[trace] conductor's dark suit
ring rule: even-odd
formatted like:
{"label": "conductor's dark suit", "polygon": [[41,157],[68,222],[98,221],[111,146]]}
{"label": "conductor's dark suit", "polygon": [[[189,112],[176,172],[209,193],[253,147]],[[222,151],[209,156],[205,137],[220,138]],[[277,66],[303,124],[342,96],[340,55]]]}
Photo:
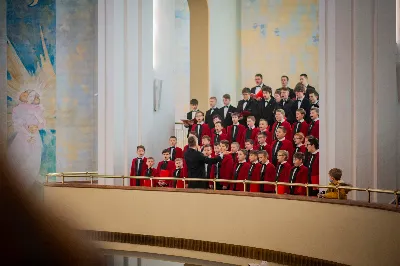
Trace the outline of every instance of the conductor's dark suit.
{"label": "conductor's dark suit", "polygon": [[[184,153],[184,158],[186,163],[187,171],[187,178],[201,178],[206,179],[205,168],[207,164],[215,164],[222,161],[222,159],[219,155],[215,158],[208,158],[201,153],[201,152],[191,148],[190,148]],[[188,182],[188,188],[201,188],[205,189],[209,186],[209,182],[193,181],[195,182]]]}

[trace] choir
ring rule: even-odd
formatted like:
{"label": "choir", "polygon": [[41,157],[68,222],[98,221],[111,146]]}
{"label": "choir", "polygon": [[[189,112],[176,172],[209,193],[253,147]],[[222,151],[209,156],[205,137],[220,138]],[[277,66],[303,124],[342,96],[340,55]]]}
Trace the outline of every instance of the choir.
{"label": "choir", "polygon": [[[188,137],[197,136],[199,149],[210,160],[220,156],[224,158],[214,164],[205,164],[204,175],[197,178],[281,182],[319,184],[319,95],[316,89],[308,84],[308,77],[305,73],[300,75],[300,82],[296,84],[294,89],[288,87],[289,77],[285,75],[281,77],[282,87],[277,89],[273,92],[271,87],[264,85],[262,74],[255,74],[256,87],[242,89],[242,98],[235,107],[231,105],[231,98],[229,94],[223,95],[223,108],[217,108],[217,97],[210,97],[209,102],[210,109],[204,113],[198,109],[198,100],[194,99],[190,100],[190,109],[183,124],[188,130]],[[169,140],[170,147],[162,151],[164,160],[158,163],[157,169],[153,168],[155,163],[153,157],[145,158],[145,147],[137,146],[137,158],[132,160],[130,176],[165,177],[187,177],[187,169],[184,155],[191,150],[186,146],[183,150],[177,146],[177,140],[175,136],[171,136]],[[288,186],[282,187],[270,185],[256,185],[252,184],[245,189],[250,192],[279,193],[283,194],[306,195],[306,189],[302,187]],[[244,191],[243,183],[223,183],[217,182],[215,190],[223,190]],[[163,187],[184,188],[183,182],[172,182],[160,180],[155,186]],[[205,184],[190,185],[189,181],[189,187],[214,189],[214,182],[199,182]],[[131,179],[130,186],[146,186],[146,180],[139,180]],[[310,188],[308,193],[315,196],[319,193],[318,189]]]}

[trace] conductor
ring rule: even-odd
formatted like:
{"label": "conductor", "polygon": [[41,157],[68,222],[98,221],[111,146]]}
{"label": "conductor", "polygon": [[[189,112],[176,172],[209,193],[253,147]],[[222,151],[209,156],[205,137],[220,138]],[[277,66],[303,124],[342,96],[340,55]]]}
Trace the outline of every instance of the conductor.
{"label": "conductor", "polygon": [[[197,146],[198,142],[197,137],[191,135],[188,139],[188,143],[189,149],[185,152],[184,156],[186,163],[188,174],[188,178],[200,178],[207,179],[205,170],[208,164],[215,164],[222,161],[223,157],[223,153],[214,158],[208,158],[199,151]],[[209,182],[196,181],[188,182],[188,188],[194,188],[199,189],[197,188],[206,189],[208,186]]]}

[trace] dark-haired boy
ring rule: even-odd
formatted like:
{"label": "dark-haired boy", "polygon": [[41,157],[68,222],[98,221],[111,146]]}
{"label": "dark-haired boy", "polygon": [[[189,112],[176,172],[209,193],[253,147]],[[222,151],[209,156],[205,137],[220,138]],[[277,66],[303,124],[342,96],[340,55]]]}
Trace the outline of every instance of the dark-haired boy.
{"label": "dark-haired boy", "polygon": [[[145,167],[147,159],[145,156],[145,148],[143,145],[139,145],[138,147],[137,145],[137,158],[132,159],[131,167],[130,176],[143,176],[144,174]],[[130,186],[140,186],[141,184],[141,180],[139,179],[130,179]]]}
{"label": "dark-haired boy", "polygon": [[249,88],[243,88],[242,93],[243,99],[238,102],[237,111],[242,114],[243,118],[243,119],[239,121],[242,125],[246,125],[248,115],[249,116],[254,116],[256,119],[258,116],[258,111],[259,107],[258,106],[258,102],[250,97],[251,92]]}
{"label": "dark-haired boy", "polygon": [[[290,172],[289,179],[289,183],[307,183],[308,177],[308,168],[303,165],[305,157],[303,153],[299,152],[298,152],[293,155],[293,162],[294,166],[292,168]],[[294,195],[306,195],[306,191],[305,187],[291,186],[289,188],[289,194]]]}
{"label": "dark-haired boy", "polygon": [[[165,175],[162,177],[172,177],[173,173],[175,169],[175,164],[174,162],[170,160],[170,153],[169,149],[164,149],[162,153],[164,160],[159,162],[158,164],[157,171],[160,177],[164,174],[162,174],[162,171],[168,171],[168,176],[165,176]],[[171,182],[169,181],[159,180],[157,184],[158,186],[165,187],[169,187]]]}
{"label": "dark-haired boy", "polygon": [[170,149],[171,159],[173,161],[175,161],[176,158],[183,158],[183,153],[182,149],[176,146],[177,142],[177,138],[175,136],[171,136],[169,139],[170,146],[169,151]]}

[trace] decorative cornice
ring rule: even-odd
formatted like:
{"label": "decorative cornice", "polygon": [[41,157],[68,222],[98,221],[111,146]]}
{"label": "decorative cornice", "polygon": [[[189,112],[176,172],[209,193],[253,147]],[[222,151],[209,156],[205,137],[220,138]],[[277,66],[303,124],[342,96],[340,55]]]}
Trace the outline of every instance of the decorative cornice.
{"label": "decorative cornice", "polygon": [[88,230],[82,232],[90,239],[88,240],[131,244],[138,245],[154,246],[158,247],[179,249],[225,255],[262,261],[266,261],[286,265],[297,265],[320,266],[340,266],[345,264],[299,255],[284,252],[252,247],[237,245],[214,242],[199,240],[147,235],[115,232],[99,231],[94,231]]}

